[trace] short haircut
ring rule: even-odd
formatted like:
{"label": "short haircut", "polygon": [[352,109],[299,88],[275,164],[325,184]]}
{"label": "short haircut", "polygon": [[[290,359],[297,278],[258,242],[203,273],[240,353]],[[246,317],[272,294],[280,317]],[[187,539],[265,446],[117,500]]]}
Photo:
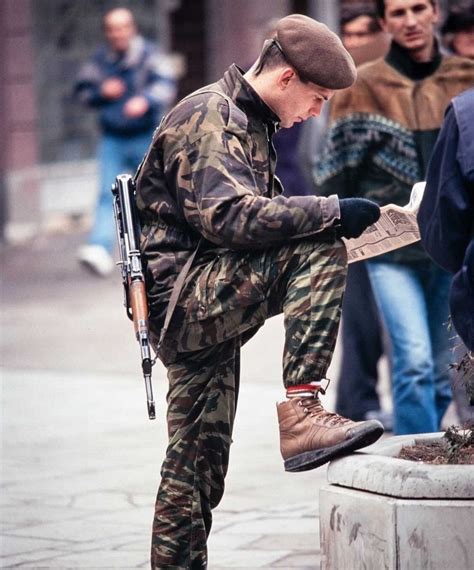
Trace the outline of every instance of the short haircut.
{"label": "short haircut", "polygon": [[[273,38],[266,41],[260,54],[254,74],[258,75],[265,70],[270,70],[282,66],[288,66],[294,68],[287,60],[278,41],[274,38]],[[306,78],[302,76],[295,70],[300,80],[304,83],[309,82]]]}
{"label": "short haircut", "polygon": [[[377,15],[380,19],[385,17],[385,0],[376,0],[376,7]],[[436,5],[436,0],[430,0],[431,3],[434,8]]]}

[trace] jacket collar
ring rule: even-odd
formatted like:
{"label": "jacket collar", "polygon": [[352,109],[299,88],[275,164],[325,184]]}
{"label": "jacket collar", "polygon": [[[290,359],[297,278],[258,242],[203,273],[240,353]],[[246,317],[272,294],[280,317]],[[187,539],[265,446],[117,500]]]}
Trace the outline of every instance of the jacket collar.
{"label": "jacket collar", "polygon": [[412,80],[422,80],[436,72],[442,61],[442,55],[439,49],[438,43],[435,39],[435,54],[431,60],[427,62],[416,62],[410,57],[409,52],[402,47],[397,43],[392,41],[390,49],[385,57],[385,61],[399,72]]}
{"label": "jacket collar", "polygon": [[264,122],[274,130],[276,125],[281,120],[274,112],[263,100],[243,76],[243,71],[234,64],[229,67],[220,82],[224,90],[248,116],[252,116]]}

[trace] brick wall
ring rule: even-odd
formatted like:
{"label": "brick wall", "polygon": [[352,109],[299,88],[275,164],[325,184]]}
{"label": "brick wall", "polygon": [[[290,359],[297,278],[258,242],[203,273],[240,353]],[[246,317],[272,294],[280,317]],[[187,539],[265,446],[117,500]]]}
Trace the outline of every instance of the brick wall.
{"label": "brick wall", "polygon": [[13,196],[8,190],[6,172],[34,167],[38,159],[37,134],[37,105],[33,79],[34,75],[33,50],[31,38],[32,25],[30,0],[0,0],[0,38],[1,46],[0,84],[1,88],[0,107],[1,115],[0,130],[1,149],[0,153],[1,177],[0,188],[1,196],[0,203],[1,217],[0,224],[2,239],[7,219],[14,220],[17,224],[30,226],[35,224],[39,214],[39,196],[38,187],[35,182],[26,180],[17,186]]}

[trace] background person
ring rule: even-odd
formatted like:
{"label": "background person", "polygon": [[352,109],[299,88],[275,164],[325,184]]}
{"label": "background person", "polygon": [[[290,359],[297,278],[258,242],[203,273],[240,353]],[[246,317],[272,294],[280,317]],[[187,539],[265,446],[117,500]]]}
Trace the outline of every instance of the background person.
{"label": "background person", "polygon": [[[379,377],[378,368],[379,362],[385,351],[384,333],[378,309],[373,294],[365,262],[349,264],[346,287],[343,303],[341,332],[342,340],[341,365],[337,385],[336,408],[337,413],[356,421],[367,419],[379,419],[387,430],[393,429],[393,419],[391,413],[382,408],[377,389]],[[389,36],[382,31],[373,3],[352,3],[343,8],[341,15],[341,38],[344,45],[359,64],[373,60],[386,54],[389,47]]]}
{"label": "background person", "polygon": [[[442,267],[454,275],[450,291],[450,312],[454,327],[469,351],[474,354],[474,87],[455,97],[449,107],[428,168],[425,190],[418,214],[418,221],[423,245],[434,260]],[[464,407],[463,423],[474,424],[474,408]]]}
{"label": "background person", "polygon": [[470,1],[464,6],[459,6],[456,10],[452,9],[449,13],[441,29],[441,33],[443,45],[453,54],[474,59],[474,1]]}
{"label": "background person", "polygon": [[341,38],[345,47],[351,54],[356,64],[358,65],[385,55],[388,50],[390,42],[390,37],[383,32],[377,17],[374,2],[370,1],[360,2],[355,1],[343,6],[341,10],[340,26],[341,28]]}
{"label": "background person", "polygon": [[299,14],[283,18],[276,27],[276,37],[265,44],[259,59],[245,75],[233,64],[221,80],[188,96],[174,107],[155,134],[137,181],[137,201],[142,221],[142,251],[146,265],[151,334],[159,356],[169,371],[168,420],[169,442],[156,501],[152,540],[152,567],[206,568],[207,562],[207,540],[212,524],[212,511],[223,496],[239,385],[240,348],[269,317],[284,312],[286,343],[283,356],[283,382],[288,398],[277,406],[280,429],[280,447],[287,472],[314,469],[336,456],[369,444],[380,436],[384,428],[376,421],[356,423],[324,410],[318,396],[325,388],[325,375],[333,354],[344,287],[347,255],[339,236],[354,237],[379,217],[378,205],[363,199],[341,201],[336,197],[301,196],[285,198],[275,173],[275,153],[270,139],[278,126],[286,128],[317,115],[335,90],[349,87],[355,79],[355,65],[337,36],[322,24]]}
{"label": "background person", "polygon": [[[382,29],[392,35],[392,44],[385,58],[361,66],[355,86],[335,97],[332,107],[332,125],[328,138],[328,144],[316,171],[317,179],[340,195],[365,196],[383,205],[389,203],[404,205],[408,203],[412,185],[425,177],[426,169],[446,107],[454,96],[472,85],[474,81],[474,63],[466,59],[441,54],[433,31],[440,15],[435,0],[378,0],[377,7]],[[438,431],[444,414],[451,400],[450,373],[451,345],[446,323],[449,315],[448,298],[450,275],[432,262],[420,244],[414,244],[372,259],[367,264],[374,293],[390,337],[392,352],[392,389],[394,409],[394,431],[398,434],[430,432]]]}
{"label": "background person", "polygon": [[161,55],[156,46],[138,34],[132,12],[124,8],[116,8],[106,13],[103,22],[103,29],[106,42],[80,70],[75,89],[78,98],[85,104],[98,111],[101,134],[98,151],[100,186],[93,225],[87,244],[79,248],[78,260],[95,273],[104,277],[112,271],[114,264],[111,256],[116,240],[112,208],[111,185],[119,173],[133,172],[140,162],[163,112],[174,99],[176,91],[172,71],[165,57]]}

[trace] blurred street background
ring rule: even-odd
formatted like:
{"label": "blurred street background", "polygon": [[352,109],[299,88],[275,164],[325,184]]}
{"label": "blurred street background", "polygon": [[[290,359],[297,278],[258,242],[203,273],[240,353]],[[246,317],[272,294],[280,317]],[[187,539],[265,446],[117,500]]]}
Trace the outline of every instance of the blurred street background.
{"label": "blurred street background", "polygon": [[[65,215],[75,218],[82,218],[93,210],[97,188],[97,167],[95,151],[99,133],[95,114],[85,109],[73,97],[73,85],[81,65],[95,50],[102,37],[101,18],[107,10],[118,5],[131,7],[140,31],[146,37],[158,41],[178,79],[178,98],[218,78],[232,62],[246,68],[254,59],[261,47],[263,31],[270,20],[294,12],[306,14],[327,23],[331,29],[338,31],[341,7],[360,0],[237,0],[0,0],[0,50],[3,55],[0,62],[0,153],[0,236],[10,242],[30,238]],[[444,14],[449,7],[465,4],[469,0],[440,0]]]}

